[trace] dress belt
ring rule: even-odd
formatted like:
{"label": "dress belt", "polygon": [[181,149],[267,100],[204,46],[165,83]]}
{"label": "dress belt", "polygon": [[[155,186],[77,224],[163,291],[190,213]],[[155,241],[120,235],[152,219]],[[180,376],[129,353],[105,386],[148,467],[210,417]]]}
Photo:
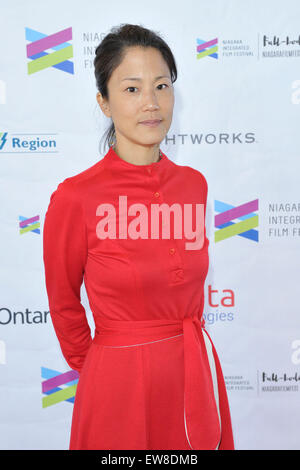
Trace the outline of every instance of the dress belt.
{"label": "dress belt", "polygon": [[184,404],[187,433],[190,447],[195,450],[213,450],[217,448],[221,438],[221,429],[218,411],[214,393],[213,382],[205,341],[203,336],[204,322],[195,317],[186,317],[180,320],[169,320],[165,319],[133,321],[117,321],[101,317],[101,325],[96,326],[93,342],[104,346],[127,347],[140,345],[163,340],[177,335],[183,335],[184,347]]}

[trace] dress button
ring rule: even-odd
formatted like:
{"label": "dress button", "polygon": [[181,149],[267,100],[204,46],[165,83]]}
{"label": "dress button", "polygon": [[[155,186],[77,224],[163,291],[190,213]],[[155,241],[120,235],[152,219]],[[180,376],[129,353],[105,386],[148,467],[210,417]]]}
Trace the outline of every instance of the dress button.
{"label": "dress button", "polygon": [[148,173],[151,174],[152,173],[152,169],[150,168],[151,167],[147,168]]}
{"label": "dress button", "polygon": [[158,192],[156,192],[154,193],[155,197],[159,197],[160,193]]}
{"label": "dress button", "polygon": [[169,252],[171,253],[169,254],[174,254],[175,252],[175,248],[170,248]]}

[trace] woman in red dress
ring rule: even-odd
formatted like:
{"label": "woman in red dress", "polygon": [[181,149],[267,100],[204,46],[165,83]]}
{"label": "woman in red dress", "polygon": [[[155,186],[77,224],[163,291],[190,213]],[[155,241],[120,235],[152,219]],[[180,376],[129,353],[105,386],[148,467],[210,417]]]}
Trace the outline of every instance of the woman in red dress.
{"label": "woman in red dress", "polygon": [[[174,103],[174,83],[177,77],[176,64],[170,48],[156,33],[137,25],[124,25],[106,36],[97,48],[94,62],[97,87],[97,101],[103,113],[113,121],[108,133],[109,150],[102,159],[88,169],[61,182],[53,193],[46,214],[43,234],[45,275],[51,318],[63,354],[69,366],[80,373],[74,405],[69,449],[145,449],[162,449],[234,449],[231,420],[225,384],[218,356],[203,319],[204,285],[209,265],[208,244],[204,221],[202,245],[196,246],[184,229],[179,237],[171,221],[182,221],[187,228],[190,213],[184,211],[187,206],[202,207],[205,221],[208,183],[202,173],[188,166],[176,165],[159,148],[171,125]],[[93,338],[81,300],[80,290],[84,281],[95,325]],[[152,210],[156,206],[164,207],[162,229],[154,236],[154,218]]]}

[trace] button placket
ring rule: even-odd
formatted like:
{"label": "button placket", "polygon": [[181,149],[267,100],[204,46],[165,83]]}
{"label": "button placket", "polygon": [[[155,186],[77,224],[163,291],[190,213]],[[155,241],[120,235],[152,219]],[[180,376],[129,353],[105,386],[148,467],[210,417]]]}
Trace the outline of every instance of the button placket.
{"label": "button placket", "polygon": [[[150,174],[151,173],[151,190],[150,199],[148,207],[149,213],[149,214],[153,213],[151,208],[152,204],[159,205],[163,203],[163,196],[160,187],[160,179],[158,175],[156,172],[154,167],[150,167],[146,169],[149,173]],[[150,171],[151,168],[151,172]]]}
{"label": "button placket", "polygon": [[182,258],[177,246],[176,245],[174,240],[170,240],[168,252],[170,267],[169,277],[171,285],[172,284],[176,284],[180,283],[184,281],[184,277],[183,262]]}
{"label": "button placket", "polygon": [[[160,182],[158,178],[155,178],[155,184],[153,185],[152,200],[153,203],[160,204],[164,202],[163,196],[162,192],[160,188]],[[154,174],[151,175],[154,176]]]}
{"label": "button placket", "polygon": [[169,247],[168,252],[169,260],[172,270],[177,269],[182,269],[183,263],[182,264],[182,259],[180,255],[177,247],[174,240],[169,240]]}
{"label": "button placket", "polygon": [[[176,244],[176,240],[169,239],[167,246],[167,255],[169,258],[169,262],[170,266],[169,271],[169,279],[171,284],[176,284],[184,282],[183,260]],[[154,179],[156,183],[156,189],[153,189],[152,198],[150,205],[151,207],[151,203],[158,204],[162,204],[164,201],[162,192],[160,188],[160,182],[156,174],[148,168],[148,172]]]}

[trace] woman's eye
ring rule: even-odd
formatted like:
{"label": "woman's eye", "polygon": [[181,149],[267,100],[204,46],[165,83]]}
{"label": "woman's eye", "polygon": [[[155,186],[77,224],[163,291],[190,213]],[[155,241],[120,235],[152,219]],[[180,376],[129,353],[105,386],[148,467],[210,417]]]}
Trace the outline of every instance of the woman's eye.
{"label": "woman's eye", "polygon": [[[126,91],[130,89],[135,89],[138,87],[135,87],[131,86],[133,87],[128,87],[126,90]],[[164,85],[167,87],[169,86],[166,84],[159,84],[161,85],[157,85],[160,87]]]}

